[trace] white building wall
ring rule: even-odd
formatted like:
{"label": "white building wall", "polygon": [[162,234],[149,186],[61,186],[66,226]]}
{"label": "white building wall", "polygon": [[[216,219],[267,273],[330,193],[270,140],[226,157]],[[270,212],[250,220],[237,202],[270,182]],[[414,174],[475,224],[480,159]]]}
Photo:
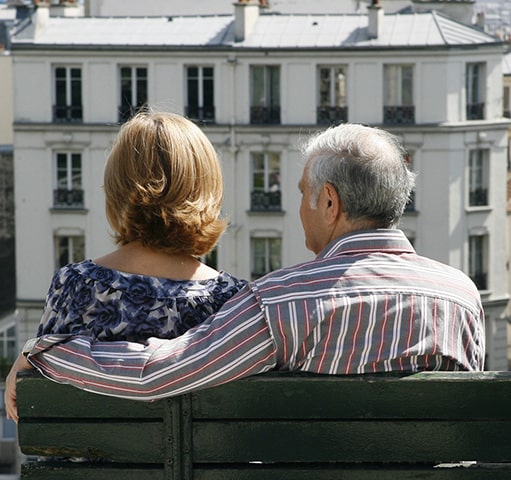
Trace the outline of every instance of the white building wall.
{"label": "white building wall", "polygon": [[[113,249],[104,213],[102,186],[103,165],[110,145],[117,131],[119,96],[119,65],[147,65],[149,78],[149,102],[163,109],[184,114],[185,96],[185,66],[190,65],[213,65],[215,69],[216,124],[204,127],[222,158],[226,187],[224,211],[229,216],[230,225],[219,246],[219,267],[245,278],[251,278],[250,236],[280,236],[282,240],[282,265],[287,266],[313,257],[306,249],[298,212],[300,197],[297,186],[304,164],[298,145],[311,133],[321,128],[316,125],[317,66],[341,64],[347,66],[349,121],[379,125],[382,120],[383,90],[383,64],[388,63],[415,64],[416,125],[390,127],[413,153],[414,168],[419,172],[415,213],[405,215],[401,226],[413,239],[418,252],[468,271],[468,236],[473,229],[486,228],[490,238],[489,290],[482,293],[489,320],[489,368],[508,368],[502,353],[502,313],[506,303],[505,232],[505,158],[508,123],[500,121],[502,85],[499,67],[500,50],[465,50],[440,52],[317,52],[297,53],[275,52],[221,53],[204,51],[190,52],[113,52],[75,51],[66,53],[18,51],[14,57],[15,89],[15,172],[16,176],[18,301],[21,315],[20,343],[33,334],[54,267],[53,236],[58,231],[82,231],[86,238],[86,257],[94,258]],[[263,214],[250,212],[250,153],[256,151],[281,151],[282,213]],[[53,154],[59,150],[77,149],[82,152],[85,211],[78,213],[52,212]],[[250,125],[250,68],[252,64],[281,66],[282,125]],[[53,68],[55,64],[82,65],[84,124],[52,124]],[[491,149],[490,206],[481,210],[467,209],[468,151],[479,144]],[[487,120],[464,122],[465,65],[467,61],[487,61]],[[33,88],[33,78],[38,78],[37,88]]]}

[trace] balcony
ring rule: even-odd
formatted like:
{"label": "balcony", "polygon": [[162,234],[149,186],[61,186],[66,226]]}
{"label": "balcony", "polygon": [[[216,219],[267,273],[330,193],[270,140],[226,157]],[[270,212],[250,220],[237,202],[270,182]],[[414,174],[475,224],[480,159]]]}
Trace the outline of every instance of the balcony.
{"label": "balcony", "polygon": [[348,121],[348,107],[344,106],[343,107],[337,106],[318,106],[317,109],[317,123],[320,125],[337,125]]}
{"label": "balcony", "polygon": [[488,189],[480,188],[472,190],[469,193],[469,205],[472,206],[487,206],[488,204]]}
{"label": "balcony", "polygon": [[187,117],[191,120],[196,121],[200,123],[215,123],[215,106],[191,106],[189,105],[185,107],[185,113]]}
{"label": "balcony", "polygon": [[54,189],[53,194],[54,198],[53,202],[54,208],[63,208],[84,209],[84,193],[83,189],[74,189],[70,190],[64,189]]}
{"label": "balcony", "polygon": [[415,124],[415,108],[412,104],[408,106],[384,106],[383,108],[384,124]]}
{"label": "balcony", "polygon": [[250,124],[280,124],[280,106],[265,107],[259,106],[252,106],[250,112]]}
{"label": "balcony", "polygon": [[466,119],[469,120],[477,120],[484,119],[484,111],[485,103],[478,103],[476,104],[467,104],[466,111]]}
{"label": "balcony", "polygon": [[81,123],[83,120],[83,110],[82,105],[53,105],[53,121],[56,123]]}
{"label": "balcony", "polygon": [[264,212],[272,212],[281,211],[281,191],[268,192],[257,190],[251,192],[251,211]]}

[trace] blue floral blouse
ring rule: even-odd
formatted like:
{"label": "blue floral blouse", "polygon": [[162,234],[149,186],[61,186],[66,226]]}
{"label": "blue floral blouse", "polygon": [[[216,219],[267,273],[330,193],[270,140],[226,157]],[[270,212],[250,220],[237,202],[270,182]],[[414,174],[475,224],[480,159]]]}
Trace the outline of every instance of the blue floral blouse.
{"label": "blue floral blouse", "polygon": [[246,282],[238,279],[225,272],[220,272],[217,277],[206,280],[176,280],[125,273],[107,268],[96,264],[89,259],[82,262],[68,265],[57,271],[52,280],[37,335],[52,334],[82,334],[109,341],[127,340],[142,343],[149,337],[172,338],[179,336],[187,330],[199,324],[216,311],[229,299],[245,286]]}

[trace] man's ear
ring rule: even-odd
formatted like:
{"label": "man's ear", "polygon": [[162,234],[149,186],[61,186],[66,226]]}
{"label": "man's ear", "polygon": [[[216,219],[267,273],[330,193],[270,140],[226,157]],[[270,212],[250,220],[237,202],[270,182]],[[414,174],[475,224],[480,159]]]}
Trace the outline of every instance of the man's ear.
{"label": "man's ear", "polygon": [[336,222],[343,210],[343,206],[342,201],[339,197],[335,188],[330,183],[326,183],[323,188],[324,190],[324,195],[326,210],[326,217],[329,222]]}

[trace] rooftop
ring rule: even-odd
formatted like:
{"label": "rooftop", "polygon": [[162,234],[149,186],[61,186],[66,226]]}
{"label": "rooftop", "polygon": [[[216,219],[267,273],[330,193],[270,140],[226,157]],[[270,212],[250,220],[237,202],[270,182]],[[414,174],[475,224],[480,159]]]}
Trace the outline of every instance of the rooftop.
{"label": "rooftop", "polygon": [[161,17],[50,17],[45,28],[38,30],[34,39],[34,22],[16,34],[12,40],[13,45],[29,44],[35,46],[123,47],[127,46],[168,47],[197,47],[201,46],[279,49],[338,48],[408,48],[496,44],[502,42],[480,30],[455,21],[437,12],[425,13],[385,14],[380,36],[369,40],[367,29],[368,19],[366,14],[261,14],[243,42],[234,42],[234,15],[216,15]]}

